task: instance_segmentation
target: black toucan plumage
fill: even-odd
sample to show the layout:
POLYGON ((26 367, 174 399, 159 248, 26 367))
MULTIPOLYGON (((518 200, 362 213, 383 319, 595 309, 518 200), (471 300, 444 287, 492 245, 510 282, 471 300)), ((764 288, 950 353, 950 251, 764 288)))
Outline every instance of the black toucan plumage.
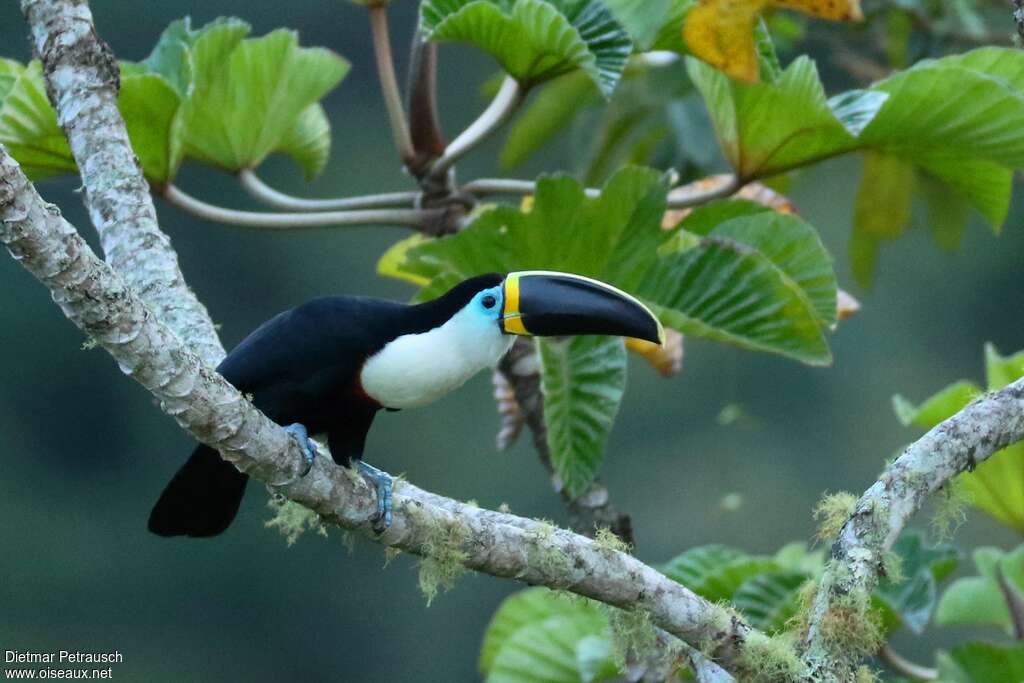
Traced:
MULTIPOLYGON (((366 437, 377 410, 420 406, 459 386, 479 370, 494 365, 511 344, 513 334, 558 335, 583 334, 616 334, 660 342, 664 335, 654 315, 629 295, 595 280, 562 273, 527 271, 508 275, 488 274, 468 279, 434 300, 414 306, 372 298, 338 296, 315 299, 270 319, 242 341, 216 369, 234 386, 252 396, 254 404, 276 423, 293 426, 299 435, 324 434, 335 462, 348 467, 353 461, 391 482, 387 476, 361 463, 366 437)), ((225 461, 211 448, 201 444, 164 490, 149 517, 149 529, 158 535, 203 537, 221 534, 231 523, 243 497, 247 476, 225 461)), ((389 489, 378 480, 378 501, 385 527, 390 515, 389 489)))

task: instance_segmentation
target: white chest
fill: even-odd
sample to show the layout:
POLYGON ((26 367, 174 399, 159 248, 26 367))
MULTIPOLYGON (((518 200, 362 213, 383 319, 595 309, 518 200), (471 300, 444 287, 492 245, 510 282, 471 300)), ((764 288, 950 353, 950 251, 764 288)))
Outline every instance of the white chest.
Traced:
POLYGON ((502 334, 494 322, 484 325, 474 317, 459 313, 442 326, 424 333, 405 335, 393 340, 364 364, 361 375, 362 386, 366 394, 387 408, 403 409, 425 405, 456 389, 481 370, 494 366, 511 345, 515 338, 502 334))

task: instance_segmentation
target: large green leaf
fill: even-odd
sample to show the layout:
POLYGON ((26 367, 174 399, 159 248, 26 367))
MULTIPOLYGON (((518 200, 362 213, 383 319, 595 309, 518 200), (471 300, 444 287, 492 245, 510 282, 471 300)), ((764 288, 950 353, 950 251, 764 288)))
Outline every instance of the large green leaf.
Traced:
POLYGON ((857 148, 856 137, 880 109, 886 98, 886 94, 867 91, 852 91, 830 101, 826 97, 814 63, 806 57, 800 57, 787 67, 774 83, 745 83, 729 79, 725 74, 696 59, 687 58, 687 67, 691 78, 703 95, 715 127, 724 155, 741 177, 747 179, 768 176, 857 148))
MULTIPOLYGON (((604 0, 605 4, 610 8, 615 17, 626 30, 640 49, 647 49, 653 43, 661 30, 675 15, 680 4, 679 0, 604 0)), ((676 30, 681 33, 681 21, 676 30)))
POLYGON ((661 567, 661 571, 667 576, 707 599, 713 601, 732 599, 737 590, 749 579, 758 575, 781 570, 779 566, 772 558, 749 555, 741 550, 721 545, 707 545, 690 549, 677 556, 661 567))
POLYGON ((572 599, 564 595, 542 587, 524 589, 512 594, 503 601, 494 615, 485 632, 479 660, 479 667, 482 673, 488 673, 498 652, 515 632, 526 625, 543 621, 551 616, 569 616, 579 614, 587 616, 597 616, 602 613, 589 601, 584 599, 572 599))
POLYGON ((592 80, 583 71, 574 71, 544 85, 525 111, 518 117, 511 127, 500 157, 501 166, 507 169, 517 166, 543 147, 575 118, 580 110, 601 99, 599 93, 592 80))
POLYGON ((813 365, 826 364, 832 360, 818 316, 806 294, 785 272, 765 255, 749 246, 732 239, 708 236, 691 249, 663 257, 650 266, 644 279, 635 290, 637 295, 649 302, 666 325, 687 334, 706 337, 750 349, 779 353, 813 365))
POLYGON ((512 595, 505 599, 491 620, 484 637, 479 664, 488 681, 530 683, 545 681, 598 681, 614 675, 618 672, 612 661, 606 613, 586 599, 572 599, 544 588, 530 588, 512 595))
POLYGON ((837 311, 837 286, 831 257, 823 245, 817 232, 808 224, 798 217, 769 211, 750 216, 737 217, 720 223, 708 234, 713 237, 727 238, 754 248, 766 257, 801 289, 813 307, 822 325, 829 327, 835 326, 837 311))
POLYGON ((1013 626, 1006 600, 998 578, 999 571, 1009 586, 1024 596, 1024 545, 1010 553, 1004 553, 999 549, 991 547, 976 548, 972 556, 979 574, 974 576, 960 578, 954 581, 941 597, 935 615, 936 623, 943 625, 997 625, 1008 633, 1012 632, 1013 626))
POLYGON ((595 643, 608 643, 606 633, 607 625, 604 617, 575 614, 549 617, 543 621, 529 624, 517 630, 498 652, 485 683, 574 683, 608 680, 618 677, 618 668, 614 663, 610 644, 602 649, 594 648, 595 643))
POLYGON ((969 642, 958 646, 948 653, 940 652, 937 658, 939 679, 944 683, 1020 683, 1024 678, 1024 645, 1002 645, 979 642, 969 642))
POLYGON ((887 610, 916 634, 921 634, 927 625, 936 606, 938 584, 956 568, 959 558, 956 550, 948 544, 927 545, 923 534, 916 530, 908 530, 903 533, 891 549, 900 559, 902 580, 897 582, 888 577, 882 577, 875 591, 875 595, 887 610))
POLYGON ((445 0, 426 0, 421 4, 420 25, 429 40, 471 43, 494 56, 506 72, 527 87, 576 69, 581 69, 589 75, 606 96, 611 95, 632 49, 632 43, 604 4, 595 0, 445 0))
POLYGON ((605 443, 619 408, 626 382, 626 352, 622 339, 613 337, 584 336, 561 340, 537 339, 542 371, 541 377, 544 400, 544 415, 552 464, 566 491, 573 497, 583 494, 597 475, 604 455, 605 443))
POLYGON ((0 60, 0 89, 4 95, 0 103, 0 142, 19 163, 30 178, 37 179, 75 171, 76 167, 65 137, 57 121, 56 115, 47 98, 40 63, 34 59, 26 68, 11 60, 0 60))
MULTIPOLYGON (((300 123, 300 116, 339 82, 348 71, 348 63, 329 50, 318 48, 299 48, 296 33, 280 29, 260 38, 242 40, 249 27, 239 22, 221 22, 202 32, 194 41, 191 53, 193 68, 193 91, 184 108, 184 137, 188 155, 229 170, 255 167, 273 150, 308 150, 310 132, 326 137, 327 131, 316 114, 300 123)), ((295 158, 309 175, 316 171, 320 156, 303 151, 295 158)))

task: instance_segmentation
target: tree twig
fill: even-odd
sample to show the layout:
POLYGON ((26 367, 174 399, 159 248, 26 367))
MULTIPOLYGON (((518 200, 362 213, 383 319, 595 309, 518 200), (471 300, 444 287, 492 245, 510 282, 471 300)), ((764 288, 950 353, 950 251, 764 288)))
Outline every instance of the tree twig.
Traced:
POLYGON ((198 217, 215 222, 242 227, 276 230, 283 230, 318 227, 332 227, 378 225, 408 226, 427 231, 428 226, 444 217, 444 211, 436 209, 386 209, 343 211, 330 211, 307 213, 270 213, 235 210, 210 204, 189 195, 172 184, 164 188, 163 197, 169 203, 198 217))
MULTIPOLYGON (((498 195, 530 195, 536 193, 536 183, 528 180, 489 178, 472 180, 461 187, 463 191, 478 197, 498 195)), ((729 181, 706 191, 695 191, 676 197, 670 197, 666 202, 666 209, 676 209, 689 208, 702 205, 717 199, 727 198, 741 189, 745 184, 733 175, 729 181)), ((585 195, 590 198, 600 197, 601 190, 596 188, 585 188, 585 195)))
MULTIPOLYGON (((147 388, 159 400, 161 408, 200 441, 215 447, 240 469, 265 482, 291 481, 303 464, 299 444, 193 353, 147 309, 138 297, 110 267, 99 259, 54 206, 44 203, 5 148, 0 145, 0 240, 20 263, 48 287, 63 313, 111 354, 123 371, 147 388)), ((534 521, 482 509, 424 492, 409 484, 401 484, 395 492, 393 525, 378 541, 417 555, 429 552, 439 529, 448 530, 466 567, 496 576, 567 590, 614 606, 647 610, 656 625, 691 644, 700 644, 708 656, 724 666, 741 672, 751 659, 743 656, 752 630, 734 612, 710 603, 631 556, 599 545, 587 538, 534 521)), ((371 535, 376 496, 371 486, 321 456, 308 475, 278 489, 286 497, 314 510, 328 522, 371 535)))
POLYGON ((525 92, 516 79, 506 76, 496 96, 482 114, 451 142, 446 148, 443 154, 431 167, 429 175, 435 179, 445 177, 452 166, 461 158, 480 144, 503 125, 515 112, 522 102, 525 92))
POLYGON ((249 168, 238 172, 239 183, 251 196, 269 206, 286 211, 311 212, 411 207, 415 205, 419 193, 414 191, 387 193, 346 198, 314 199, 296 197, 279 191, 268 185, 249 168))
POLYGON ((878 652, 878 658, 896 673, 918 681, 933 681, 938 680, 938 670, 917 664, 907 659, 894 650, 889 644, 885 642, 878 652))
POLYGON ((396 79, 389 32, 386 3, 382 2, 368 6, 376 65, 395 146, 403 163, 409 163, 414 157, 414 153, 402 101, 402 97, 396 79))
POLYGON ((805 660, 818 681, 846 681, 856 663, 848 653, 833 651, 832 641, 822 626, 833 616, 842 614, 847 604, 865 604, 878 580, 885 553, 890 549, 911 516, 917 512, 929 495, 939 490, 960 473, 973 468, 1001 449, 1024 439, 1024 382, 1023 378, 1000 390, 986 395, 935 427, 906 449, 859 499, 854 512, 842 528, 831 549, 831 559, 827 565, 809 615, 805 660))
POLYGON ((433 161, 443 154, 446 145, 437 108, 437 44, 426 40, 422 31, 417 29, 414 33, 411 45, 407 87, 410 132, 415 158, 408 166, 411 173, 418 178, 422 177, 433 161))
POLYGON ((88 4, 71 0, 23 0, 22 9, 30 25, 35 50, 43 63, 47 89, 79 169, 85 190, 83 197, 108 262, 124 276, 131 287, 140 293, 147 305, 207 362, 215 365, 225 354, 207 310, 197 299, 183 279, 176 254, 167 236, 160 230, 150 192, 137 161, 117 106, 119 75, 117 63, 108 46, 96 34, 88 4))

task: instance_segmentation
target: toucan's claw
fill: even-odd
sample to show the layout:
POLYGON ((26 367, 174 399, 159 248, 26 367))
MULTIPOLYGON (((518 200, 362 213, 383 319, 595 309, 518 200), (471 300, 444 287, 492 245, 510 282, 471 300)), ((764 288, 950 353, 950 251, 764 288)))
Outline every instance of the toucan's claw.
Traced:
POLYGON ((392 501, 393 479, 389 474, 378 469, 361 460, 355 460, 356 464, 361 473, 373 482, 376 490, 377 500, 377 511, 374 521, 374 531, 380 535, 390 527, 392 520, 392 501))
POLYGON ((294 423, 284 428, 285 430, 297 436, 303 451, 305 462, 304 468, 298 477, 305 477, 310 471, 317 454, 317 451, 314 442, 309 438, 307 429, 302 423, 294 423))

